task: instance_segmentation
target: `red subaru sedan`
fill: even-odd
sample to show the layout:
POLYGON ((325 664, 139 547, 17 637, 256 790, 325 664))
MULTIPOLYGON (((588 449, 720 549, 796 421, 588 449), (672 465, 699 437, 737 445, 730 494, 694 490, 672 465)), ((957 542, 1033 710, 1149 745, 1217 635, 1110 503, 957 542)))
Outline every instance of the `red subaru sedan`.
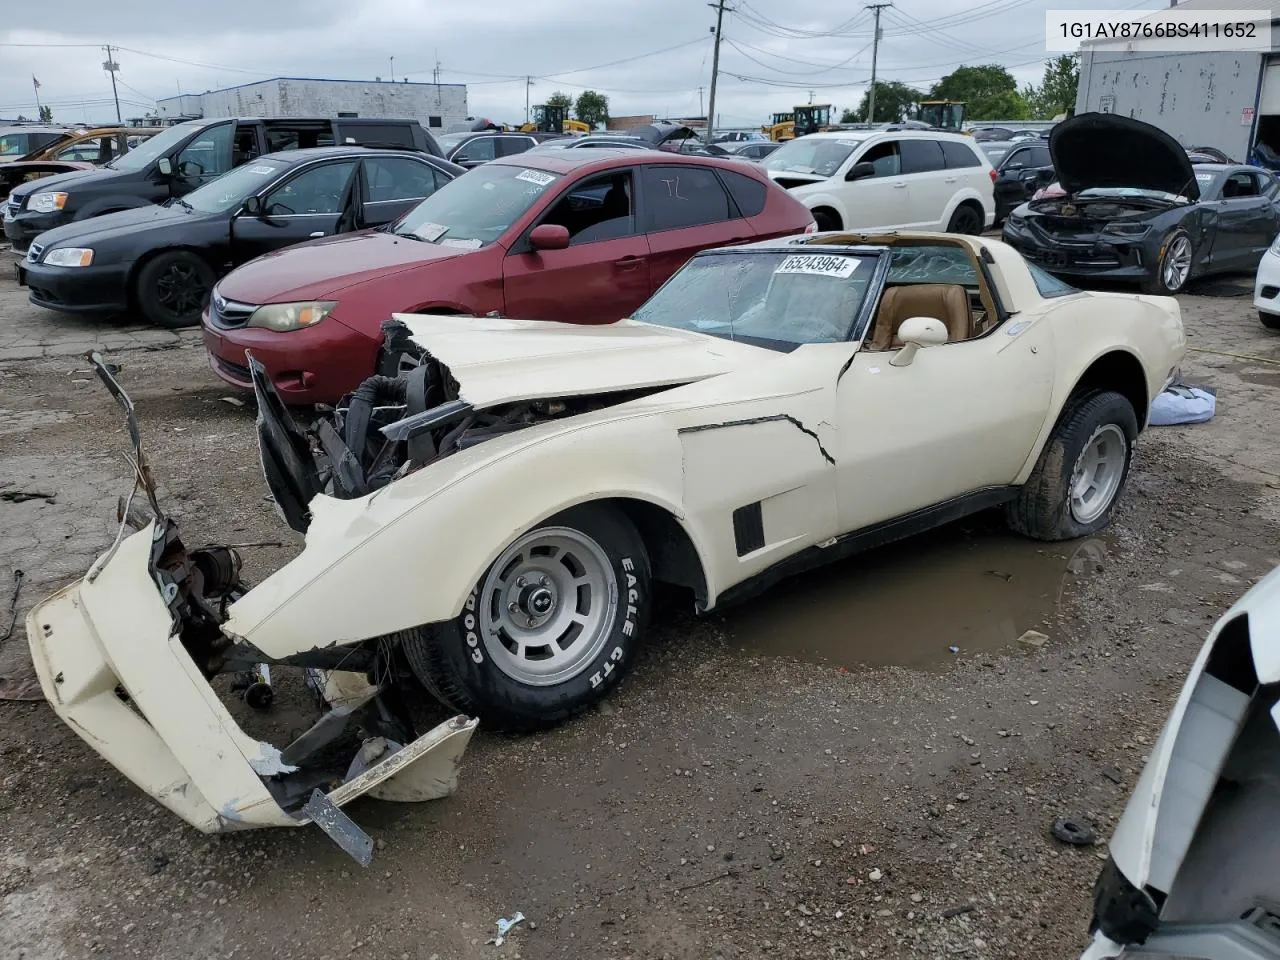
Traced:
POLYGON ((815 230, 811 212, 752 166, 741 162, 644 150, 602 150, 517 155, 487 163, 445 185, 389 227, 332 237, 287 248, 242 265, 217 284, 203 318, 203 335, 214 371, 230 384, 251 388, 245 349, 264 364, 283 400, 292 404, 334 402, 374 372, 382 339, 381 324, 394 313, 447 313, 481 316, 494 311, 508 317, 605 324, 629 315, 698 250, 815 230))

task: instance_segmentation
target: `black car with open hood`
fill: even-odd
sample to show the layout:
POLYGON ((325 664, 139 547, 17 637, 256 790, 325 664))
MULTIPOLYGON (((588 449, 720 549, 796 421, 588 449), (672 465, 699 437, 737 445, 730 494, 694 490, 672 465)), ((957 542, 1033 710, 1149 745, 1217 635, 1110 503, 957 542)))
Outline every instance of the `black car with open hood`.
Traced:
POLYGON ((1254 270, 1280 229, 1280 183, 1267 171, 1246 164, 1194 163, 1183 146, 1161 129, 1133 118, 1088 112, 1056 124, 1048 141, 1054 171, 1066 195, 1028 201, 1007 214, 1002 238, 1032 262, 1058 276, 1080 282, 1093 279, 1137 282, 1145 293, 1171 295, 1182 291, 1191 279, 1213 273, 1254 270))

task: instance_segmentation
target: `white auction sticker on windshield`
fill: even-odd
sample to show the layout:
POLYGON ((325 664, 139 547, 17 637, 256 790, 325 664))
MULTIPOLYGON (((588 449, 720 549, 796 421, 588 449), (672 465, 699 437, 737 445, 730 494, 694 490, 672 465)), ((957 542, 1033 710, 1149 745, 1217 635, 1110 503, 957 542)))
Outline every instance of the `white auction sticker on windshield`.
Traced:
POLYGON ((248 172, 257 175, 267 175, 275 172, 273 167, 262 165, 248 167, 248 172))
POLYGON ((441 246, 472 250, 478 249, 484 244, 480 239, 472 238, 447 238, 441 241, 441 246))
POLYGON ((846 279, 853 275, 860 262, 854 257, 807 254, 797 254, 786 257, 776 269, 774 274, 802 274, 831 277, 846 279))
POLYGON ((447 226, 431 223, 425 223, 412 232, 417 236, 429 242, 435 242, 448 230, 447 226))
POLYGON ((555 175, 540 171, 531 169, 523 169, 514 179, 531 183, 541 187, 544 187, 555 180, 555 175))

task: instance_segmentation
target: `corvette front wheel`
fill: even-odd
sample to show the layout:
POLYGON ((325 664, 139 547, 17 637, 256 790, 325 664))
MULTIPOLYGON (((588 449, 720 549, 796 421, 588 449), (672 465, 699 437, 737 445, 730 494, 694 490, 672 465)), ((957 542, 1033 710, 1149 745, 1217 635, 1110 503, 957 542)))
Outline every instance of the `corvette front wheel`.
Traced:
POLYGON ((412 631, 403 644, 410 667, 425 687, 452 709, 478 717, 486 727, 505 730, 528 730, 549 726, 580 713, 604 697, 629 668, 648 618, 650 602, 649 564, 643 541, 627 518, 611 506, 588 504, 567 510, 513 540, 478 581, 458 618, 412 631))
POLYGON ((1139 430, 1132 404, 1117 392, 1101 392, 1069 400, 1025 485, 1006 509, 1007 522, 1015 531, 1038 540, 1055 541, 1086 536, 1106 526, 1124 488, 1130 468, 1133 442, 1139 430))

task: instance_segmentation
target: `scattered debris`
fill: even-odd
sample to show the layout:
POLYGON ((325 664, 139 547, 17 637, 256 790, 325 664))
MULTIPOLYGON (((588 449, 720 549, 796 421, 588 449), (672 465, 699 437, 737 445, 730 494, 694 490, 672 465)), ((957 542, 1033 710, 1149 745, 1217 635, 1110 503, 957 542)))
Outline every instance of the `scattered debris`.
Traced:
POLYGON ((170 861, 168 855, 161 853, 153 856, 150 866, 149 873, 153 875, 157 874, 167 866, 170 861))
POLYGON ((1210 420, 1214 416, 1216 408, 1216 391, 1211 388, 1191 387, 1175 384, 1168 387, 1152 401, 1149 416, 1149 422, 1152 426, 1200 423, 1210 420))
POLYGON ((950 919, 975 911, 975 905, 970 903, 947 909, 942 914, 943 919, 950 919))
POLYGON ((510 930, 525 920, 524 916, 521 912, 517 912, 509 919, 500 917, 497 921, 497 933, 496 937, 489 939, 486 943, 496 946, 501 946, 510 930))
POLYGON ((1010 583, 1013 578, 1013 574, 995 570, 986 570, 986 574, 1003 580, 1010 583))
POLYGON ((38 491, 18 490, 5 490, 0 492, 0 500, 13 503, 21 503, 38 499, 43 499, 51 503, 55 502, 56 494, 38 491))
POLYGON ((1111 768, 1105 768, 1102 770, 1102 774, 1105 778, 1118 785, 1122 785, 1124 779, 1118 769, 1113 767, 1111 768))
POLYGON ((17 616, 16 609, 21 589, 25 576, 25 572, 17 567, 14 571, 14 586, 10 602, 8 606, 9 622, 8 627, 0 638, 0 644, 8 640, 12 635, 16 626, 17 616))
POLYGON ((959 646, 952 645, 947 649, 953 654, 959 654, 960 650, 959 646))
POLYGON ((1097 835, 1093 828, 1086 823, 1068 818, 1060 818, 1054 821, 1051 830, 1056 839, 1071 845, 1082 846, 1093 845, 1097 840, 1097 835))
POLYGON ((679 893, 711 884, 723 879, 731 878, 737 875, 733 867, 722 872, 695 882, 676 888, 675 892, 679 893))
POLYGON ((224 396, 219 398, 220 401, 238 407, 242 407, 245 405, 244 401, 238 398, 229 396, 224 396))
POLYGON ((1038 648, 1042 647, 1047 643, 1049 638, 1046 634, 1033 630, 1027 630, 1017 639, 1017 643, 1034 648, 1038 648))
POLYGON ((868 877, 873 882, 879 882, 883 876, 882 872, 878 867, 869 872, 868 877))

